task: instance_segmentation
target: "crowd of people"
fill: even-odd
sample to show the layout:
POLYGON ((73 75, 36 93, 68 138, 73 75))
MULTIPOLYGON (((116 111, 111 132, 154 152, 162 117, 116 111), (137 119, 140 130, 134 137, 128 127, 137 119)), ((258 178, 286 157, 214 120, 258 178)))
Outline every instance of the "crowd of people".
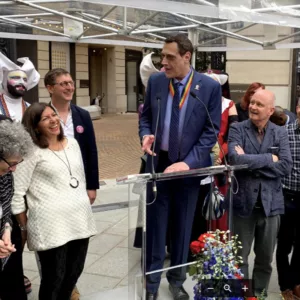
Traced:
MULTIPOLYGON (((298 197, 300 193, 298 135, 299 137, 300 103, 296 107, 297 115, 276 105, 274 93, 266 89, 263 83, 255 82, 250 84, 243 97, 237 104, 221 95, 221 86, 229 79, 226 75, 214 73, 210 71, 203 74, 198 73, 191 68, 190 61, 193 51, 192 43, 183 35, 167 38, 162 51, 162 61, 163 69, 159 72, 150 61, 151 53, 142 61, 141 72, 142 80, 147 83, 145 103, 140 114, 139 132, 142 143, 142 149, 149 156, 154 156, 154 171, 167 173, 223 164, 225 161, 232 165, 248 165, 247 169, 235 172, 237 181, 233 184, 237 191, 233 196, 233 234, 237 234, 242 244, 239 254, 242 258, 241 270, 245 278, 253 279, 254 292, 257 297, 263 293, 267 296, 272 270, 271 262, 277 244, 276 257, 279 287, 283 298, 289 300, 300 297, 299 247, 300 237, 300 222, 296 219, 299 212, 298 197), (250 277, 248 267, 248 259, 253 243, 255 256, 253 273, 250 277), (218 132, 218 141, 213 133, 218 132), (183 96, 192 91, 188 98, 183 96), (158 104, 157 93, 161 98, 158 104)), ((209 230, 228 230, 228 217, 226 212, 219 220, 206 221, 202 214, 204 200, 208 196, 212 182, 226 195, 227 191, 226 176, 210 176, 200 181, 194 178, 177 179, 171 183, 167 181, 157 183, 157 194, 155 200, 150 183, 147 190, 147 200, 146 271, 151 273, 146 279, 147 300, 157 300, 161 276, 161 272, 152 272, 163 268, 166 255, 165 245, 169 243, 171 267, 193 260, 189 247, 190 242, 209 230)), ((174 299, 188 300, 189 296, 183 285, 186 278, 186 268, 171 268, 167 273, 170 291, 174 299)), ((152 172, 152 159, 147 159, 145 172, 152 172)), ((226 91, 229 99, 230 92, 226 91)))
MULTIPOLYGON (((300 224, 298 217, 300 206, 297 199, 300 195, 299 164, 300 146, 300 102, 296 109, 297 115, 275 105, 275 95, 259 82, 251 83, 240 102, 236 104, 230 99, 230 92, 222 93, 222 86, 228 82, 228 74, 199 73, 190 66, 194 46, 184 34, 166 38, 162 52, 162 69, 158 70, 153 66, 150 55, 146 56, 141 66, 141 77, 146 89, 145 102, 139 112, 139 134, 144 154, 142 172, 172 173, 227 163, 234 165, 248 165, 247 169, 236 172, 237 193, 233 194, 233 233, 237 234, 242 244, 239 254, 244 262, 240 266, 245 278, 253 278, 255 295, 267 294, 272 270, 271 264, 276 246, 278 281, 283 299, 290 300, 300 296, 300 273, 298 268, 300 260, 300 224), (255 256, 253 274, 249 274, 248 259, 253 243, 255 256)), ((30 292, 30 282, 23 272, 22 254, 25 244, 37 255, 41 278, 39 300, 79 300, 79 292, 75 285, 83 270, 90 237, 96 234, 96 228, 91 209, 99 186, 97 149, 92 121, 88 112, 71 103, 75 89, 74 82, 69 72, 63 69, 52 69, 45 75, 44 83, 52 100, 48 103, 35 103, 30 105, 22 99, 26 92, 38 84, 40 77, 29 59, 20 59, 21 66, 15 64, 0 53, 0 82, 2 89, 0 103, 0 300, 27 300, 26 292, 30 292)), ((171 267, 184 264, 193 259, 189 249, 190 242, 209 230, 228 230, 228 213, 216 221, 206 220, 202 215, 203 203, 210 192, 212 183, 226 196, 227 180, 224 175, 203 178, 193 177, 158 182, 155 192, 150 182, 147 187, 146 250, 146 271, 151 273, 146 278, 146 300, 157 300, 162 273, 154 271, 163 269, 167 243, 171 267)), ((175 300, 188 300, 189 296, 183 285, 186 278, 186 268, 170 268, 167 274, 170 292, 175 300)), ((141 246, 140 239, 136 237, 136 245, 141 246)))
POLYGON ((29 250, 35 251, 41 278, 39 293, 39 299, 48 300, 78 300, 80 296, 76 283, 82 272, 84 267, 90 237, 96 234, 96 227, 91 207, 96 198, 96 192, 99 188, 98 159, 95 136, 92 122, 88 112, 71 103, 75 89, 73 80, 69 72, 63 69, 52 69, 45 75, 44 83, 52 100, 48 103, 35 103, 30 105, 22 99, 28 90, 38 84, 40 77, 30 60, 20 60, 22 66, 16 65, 0 53, 0 78, 2 89, 0 108, 0 227, 0 300, 26 300, 32 284, 23 273, 22 253, 26 242, 29 250))

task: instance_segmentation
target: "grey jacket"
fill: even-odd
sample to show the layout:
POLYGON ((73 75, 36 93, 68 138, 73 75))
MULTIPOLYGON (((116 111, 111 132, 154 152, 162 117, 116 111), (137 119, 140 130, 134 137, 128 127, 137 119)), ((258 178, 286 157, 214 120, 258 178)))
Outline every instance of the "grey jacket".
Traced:
POLYGON ((233 208, 234 214, 243 217, 250 216, 258 197, 261 188, 261 199, 266 216, 272 216, 284 213, 284 200, 282 190, 281 178, 290 173, 292 166, 292 160, 289 145, 288 135, 285 128, 276 125, 269 121, 266 130, 262 145, 258 142, 255 128, 250 119, 246 121, 234 124, 230 127, 228 142, 228 153, 230 164, 234 165, 247 164, 249 169, 236 172, 238 187, 238 193, 233 196, 233 208), (245 155, 238 155, 235 150, 235 145, 239 145, 244 149, 245 155), (277 162, 273 162, 272 154, 277 155, 280 160, 277 162))

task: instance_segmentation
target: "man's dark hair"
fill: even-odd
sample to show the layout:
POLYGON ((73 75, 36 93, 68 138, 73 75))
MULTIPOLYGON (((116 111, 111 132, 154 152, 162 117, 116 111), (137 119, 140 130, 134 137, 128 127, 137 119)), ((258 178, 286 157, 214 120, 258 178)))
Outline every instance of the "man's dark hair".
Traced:
MULTIPOLYGON (((22 119, 22 123, 27 131, 28 131, 33 141, 38 147, 43 148, 47 148, 49 145, 45 136, 41 134, 38 130, 38 125, 41 119, 42 114, 47 107, 49 107, 55 112, 56 112, 54 108, 50 105, 45 103, 34 103, 28 108, 27 108, 24 114, 22 119)), ((62 141, 64 138, 64 133, 62 127, 60 123, 60 133, 57 137, 58 141, 62 141)))
POLYGON ((168 43, 177 43, 178 47, 179 54, 182 56, 188 52, 190 52, 192 57, 194 49, 194 48, 191 41, 188 38, 185 34, 179 34, 174 36, 169 36, 165 41, 166 45, 168 43))
POLYGON ((70 71, 69 73, 67 70, 60 68, 56 68, 47 72, 44 78, 44 84, 46 88, 49 85, 55 85, 56 83, 56 78, 62 75, 70 75, 70 71))

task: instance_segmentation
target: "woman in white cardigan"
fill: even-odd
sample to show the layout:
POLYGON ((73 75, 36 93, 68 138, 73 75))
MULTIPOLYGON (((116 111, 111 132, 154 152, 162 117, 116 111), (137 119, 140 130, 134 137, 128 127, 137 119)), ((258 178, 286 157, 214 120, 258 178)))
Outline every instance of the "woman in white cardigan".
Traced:
POLYGON ((89 238, 97 233, 87 192, 82 158, 79 146, 76 140, 64 137, 59 117, 51 106, 43 103, 35 103, 26 110, 22 122, 30 134, 36 146, 34 155, 22 164, 15 174, 15 190, 12 202, 12 212, 15 214, 21 228, 23 241, 27 241, 29 250, 37 251, 40 260, 42 276, 39 294, 39 300, 53 299, 60 300, 68 300, 76 283, 83 270, 88 247, 89 238), (27 200, 25 204, 24 195, 27 200))

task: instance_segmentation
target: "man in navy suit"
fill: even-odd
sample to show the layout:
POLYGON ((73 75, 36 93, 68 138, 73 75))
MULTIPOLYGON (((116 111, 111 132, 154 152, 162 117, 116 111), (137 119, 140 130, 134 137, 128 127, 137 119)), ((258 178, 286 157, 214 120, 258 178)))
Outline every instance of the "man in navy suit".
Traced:
POLYGON ((260 295, 263 291, 267 294, 272 268, 271 264, 280 224, 280 215, 284 213, 284 202, 281 179, 290 173, 292 165, 292 161, 287 132, 285 128, 276 125, 269 121, 270 117, 274 111, 275 96, 270 90, 259 90, 251 97, 249 108, 249 120, 232 125, 229 132, 228 145, 229 160, 232 165, 248 164, 248 170, 236 172, 237 184, 237 192, 233 197, 233 216, 234 234, 237 234, 243 246, 240 252, 243 261, 241 269, 245 279, 249 279, 248 258, 254 240, 255 259, 253 273, 253 279, 255 294, 260 295))
MULTIPOLYGON (((69 72, 60 68, 50 70, 45 76, 44 81, 45 86, 48 90, 51 96, 51 104, 59 115, 65 136, 76 139, 80 147, 84 165, 86 180, 86 188, 91 204, 93 204, 96 198, 96 190, 99 189, 99 181, 98 156, 96 142, 93 125, 89 112, 75 105, 71 104, 75 88, 74 82, 69 72)), ((79 300, 79 292, 75 286, 70 300, 79 300)))
MULTIPOLYGON (((219 131, 221 115, 221 89, 219 84, 211 78, 198 73, 189 65, 193 52, 193 46, 190 40, 184 35, 178 35, 166 39, 162 52, 162 63, 166 72, 154 73, 148 81, 145 103, 139 125, 139 134, 142 141, 142 150, 148 153, 148 156, 154 155, 154 164, 155 172, 169 173, 211 166, 210 152, 216 141, 215 133, 209 121, 204 105, 206 105, 217 133, 219 131), (191 90, 202 100, 198 101, 190 95, 191 90), (159 118, 157 133, 155 129, 157 118, 159 118), (156 145, 153 150, 153 143, 156 138, 156 145)), ((165 255, 165 243, 169 215, 171 220, 170 232, 171 238, 171 266, 183 264, 187 261, 191 231, 200 185, 200 178, 186 178, 163 182, 157 182, 157 196, 154 200, 151 186, 148 185, 147 194, 147 204, 146 266, 147 272, 162 269, 165 255)), ((167 272, 167 278, 169 282, 169 289, 175 299, 185 300, 190 298, 182 286, 187 276, 185 268, 176 268, 167 272)), ((153 300, 157 299, 161 277, 161 273, 155 273, 147 277, 147 300, 153 300)), ((146 172, 152 172, 152 157, 147 157, 146 172)))

